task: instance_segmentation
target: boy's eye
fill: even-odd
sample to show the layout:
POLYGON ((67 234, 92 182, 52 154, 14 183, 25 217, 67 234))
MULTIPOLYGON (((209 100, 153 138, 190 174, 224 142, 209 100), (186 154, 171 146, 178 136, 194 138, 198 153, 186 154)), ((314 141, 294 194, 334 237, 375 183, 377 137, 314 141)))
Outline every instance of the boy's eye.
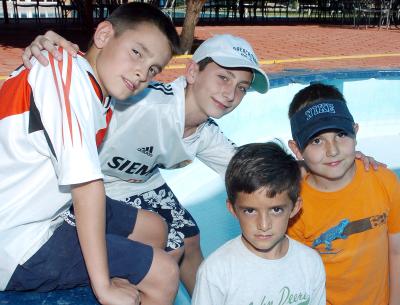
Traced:
POLYGON ((275 207, 271 209, 272 214, 277 215, 281 214, 283 211, 283 209, 279 207, 275 207))
POLYGON ((242 211, 246 214, 254 214, 255 212, 256 211, 252 208, 247 208, 242 211))
POLYGON ((342 131, 340 132, 338 132, 337 135, 338 137, 342 138, 347 136, 348 134, 346 132, 342 131))
POLYGON ((132 52, 137 56, 141 57, 141 53, 137 50, 136 49, 132 49, 132 52))
POLYGON ((319 138, 316 138, 312 139, 310 143, 313 144, 320 144, 321 143, 321 139, 319 138))
POLYGON ((219 78, 224 81, 228 81, 228 77, 227 77, 223 75, 218 75, 219 78))
POLYGON ((248 89, 247 87, 242 86, 238 86, 238 89, 244 94, 246 94, 248 89))
POLYGON ((149 70, 149 71, 152 76, 156 76, 159 72, 159 70, 158 69, 154 67, 150 67, 149 70))

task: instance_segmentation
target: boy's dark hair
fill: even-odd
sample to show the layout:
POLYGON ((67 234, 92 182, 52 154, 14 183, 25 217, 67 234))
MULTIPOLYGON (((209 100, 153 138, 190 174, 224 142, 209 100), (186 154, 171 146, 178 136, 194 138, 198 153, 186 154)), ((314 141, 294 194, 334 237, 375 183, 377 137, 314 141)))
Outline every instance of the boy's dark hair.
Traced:
POLYGON ((118 6, 106 20, 112 24, 115 31, 115 35, 117 36, 121 34, 126 30, 135 28, 136 25, 143 23, 149 23, 154 25, 165 35, 169 42, 173 55, 179 54, 181 53, 179 36, 175 27, 169 17, 166 16, 161 10, 154 6, 146 3, 136 2, 131 2, 118 6))
POLYGON ((292 101, 289 106, 289 110, 288 113, 289 119, 297 112, 306 106, 317 102, 322 99, 338 100, 342 101, 346 104, 346 101, 343 95, 335 86, 318 83, 314 83, 299 91, 294 97, 292 101))
POLYGON ((211 59, 213 58, 207 57, 203 59, 197 63, 199 67, 199 71, 203 71, 206 67, 209 64, 213 62, 215 62, 211 59))
POLYGON ((263 188, 267 190, 267 197, 272 198, 281 193, 287 191, 289 197, 294 204, 297 200, 300 192, 300 185, 301 175, 298 163, 292 155, 286 152, 282 146, 274 142, 269 142, 265 143, 254 143, 240 146, 228 165, 225 177, 225 183, 229 201, 234 204, 237 198, 238 192, 243 192, 249 194, 263 188))

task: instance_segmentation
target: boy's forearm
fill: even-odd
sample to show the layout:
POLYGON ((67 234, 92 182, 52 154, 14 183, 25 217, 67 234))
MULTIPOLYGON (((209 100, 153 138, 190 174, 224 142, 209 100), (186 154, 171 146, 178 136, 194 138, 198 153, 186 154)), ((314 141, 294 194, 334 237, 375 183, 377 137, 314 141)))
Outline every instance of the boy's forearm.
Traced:
POLYGON ((389 284, 390 296, 389 305, 396 305, 400 304, 400 233, 395 234, 390 234, 389 237, 389 284))
POLYGON ((89 182, 72 187, 72 195, 78 235, 85 262, 93 289, 97 297, 110 285, 105 236, 105 193, 102 179, 89 182))

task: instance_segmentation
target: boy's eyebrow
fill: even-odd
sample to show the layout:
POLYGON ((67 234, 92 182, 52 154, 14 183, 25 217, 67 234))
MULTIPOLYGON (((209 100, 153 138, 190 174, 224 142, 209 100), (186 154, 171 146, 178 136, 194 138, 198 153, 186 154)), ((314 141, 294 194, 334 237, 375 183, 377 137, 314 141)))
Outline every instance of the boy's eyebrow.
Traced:
MULTIPOLYGON (((236 79, 236 77, 234 73, 229 70, 226 70, 228 74, 232 77, 236 79)), ((242 81, 239 83, 251 85, 251 81, 244 81, 246 80, 242 81)))

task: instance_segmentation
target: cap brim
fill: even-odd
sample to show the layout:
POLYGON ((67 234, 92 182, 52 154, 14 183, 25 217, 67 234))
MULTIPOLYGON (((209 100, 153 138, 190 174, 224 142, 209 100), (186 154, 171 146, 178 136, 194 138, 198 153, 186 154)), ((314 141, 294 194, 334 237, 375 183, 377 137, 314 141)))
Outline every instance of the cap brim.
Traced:
POLYGON ((211 56, 212 60, 218 64, 224 67, 233 68, 248 68, 252 69, 254 73, 254 77, 250 87, 256 91, 260 93, 266 93, 269 88, 269 80, 266 74, 259 66, 248 61, 236 57, 216 56, 211 56))
POLYGON ((299 141, 302 143, 297 143, 303 148, 305 148, 310 140, 315 136, 320 133, 324 131, 331 130, 340 130, 345 132, 349 134, 355 134, 353 123, 349 120, 345 118, 339 117, 330 117, 325 120, 323 118, 312 124, 304 128, 300 134, 299 141), (329 120, 329 123, 325 122, 329 120))

